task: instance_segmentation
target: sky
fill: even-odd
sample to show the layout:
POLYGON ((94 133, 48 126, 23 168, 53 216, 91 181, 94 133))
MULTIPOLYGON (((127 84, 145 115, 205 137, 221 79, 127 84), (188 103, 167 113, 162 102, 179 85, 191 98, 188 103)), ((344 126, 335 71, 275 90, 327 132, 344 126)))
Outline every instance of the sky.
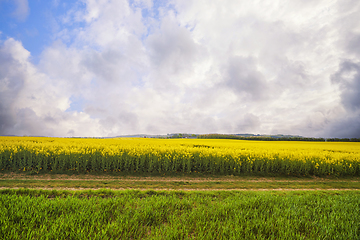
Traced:
POLYGON ((131 134, 208 133, 286 134, 316 137, 360 138, 360 0, 259 0, 249 1, 227 0, 106 0, 0 0, 0 135, 6 135, 107 137, 131 134))

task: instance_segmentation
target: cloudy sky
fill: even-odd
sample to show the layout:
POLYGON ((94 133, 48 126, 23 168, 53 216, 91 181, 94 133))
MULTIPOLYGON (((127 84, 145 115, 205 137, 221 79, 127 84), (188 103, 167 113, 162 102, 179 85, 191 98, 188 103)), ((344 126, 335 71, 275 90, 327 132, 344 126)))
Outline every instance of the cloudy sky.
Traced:
POLYGON ((360 0, 258 0, 250 1, 228 0, 103 0, 0 0, 0 135, 85 136, 114 136, 127 134, 208 133, 292 134, 313 137, 360 137, 360 0))

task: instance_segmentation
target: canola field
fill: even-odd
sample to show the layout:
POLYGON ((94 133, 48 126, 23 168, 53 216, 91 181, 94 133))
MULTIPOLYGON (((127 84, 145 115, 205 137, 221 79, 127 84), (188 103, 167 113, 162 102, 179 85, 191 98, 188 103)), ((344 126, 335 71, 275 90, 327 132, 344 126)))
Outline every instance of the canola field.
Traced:
POLYGON ((289 142, 283 141, 277 142, 216 139, 163 139, 129 138, 94 139, 31 137, 0 137, 0 171, 57 171, 88 172, 155 173, 159 174, 196 173, 230 175, 259 174, 273 174, 306 176, 311 175, 324 176, 328 175, 335 176, 360 176, 360 143, 354 142, 289 142))

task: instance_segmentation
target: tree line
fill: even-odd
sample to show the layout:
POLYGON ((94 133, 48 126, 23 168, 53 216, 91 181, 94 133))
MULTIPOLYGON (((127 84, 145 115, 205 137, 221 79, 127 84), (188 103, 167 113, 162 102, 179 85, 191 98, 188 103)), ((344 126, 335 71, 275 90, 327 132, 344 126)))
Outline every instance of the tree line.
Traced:
POLYGON ((202 139, 226 139, 247 140, 268 141, 304 141, 323 142, 360 142, 360 138, 317 138, 311 137, 289 136, 242 136, 227 134, 204 134, 200 135, 197 135, 197 138, 202 139))

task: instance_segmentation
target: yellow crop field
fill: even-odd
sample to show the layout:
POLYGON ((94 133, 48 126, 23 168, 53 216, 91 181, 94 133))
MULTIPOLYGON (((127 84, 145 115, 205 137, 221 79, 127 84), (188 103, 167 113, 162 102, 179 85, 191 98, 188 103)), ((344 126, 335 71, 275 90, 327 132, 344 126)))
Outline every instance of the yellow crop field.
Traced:
POLYGON ((210 139, 164 139, 130 138, 92 139, 32 137, 0 137, 0 169, 4 171, 12 170, 31 171, 61 171, 94 172, 98 171, 113 172, 127 172, 164 173, 195 172, 217 174, 239 175, 248 173, 298 175, 311 175, 360 176, 360 142, 327 142, 257 141, 210 139))

